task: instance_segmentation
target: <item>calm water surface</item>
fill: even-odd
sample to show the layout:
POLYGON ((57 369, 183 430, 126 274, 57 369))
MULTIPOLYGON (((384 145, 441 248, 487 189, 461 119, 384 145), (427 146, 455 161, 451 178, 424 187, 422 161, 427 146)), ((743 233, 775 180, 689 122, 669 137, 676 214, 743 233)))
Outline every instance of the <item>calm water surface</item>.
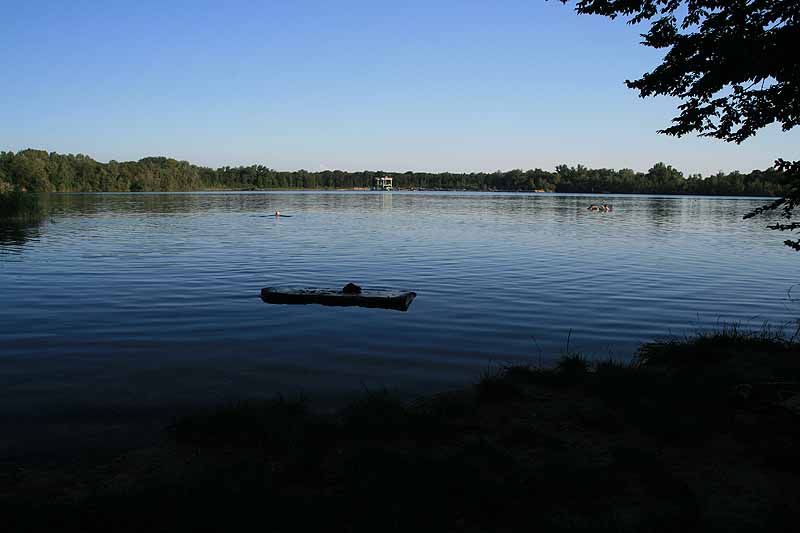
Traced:
POLYGON ((798 307, 786 297, 797 277, 800 257, 781 244, 779 235, 764 229, 765 221, 742 221, 740 216, 763 199, 622 196, 604 199, 615 205, 613 214, 590 213, 584 207, 603 198, 576 195, 280 192, 268 193, 51 195, 47 199, 52 219, 39 227, 0 231, 0 415, 100 404, 202 403, 227 399, 300 392, 316 398, 332 398, 364 388, 391 387, 414 395, 474 381, 488 365, 548 361, 567 346, 597 357, 629 358, 640 342, 671 334, 684 334, 725 322, 786 324, 798 316, 798 307), (271 285, 341 286, 348 282, 411 289, 419 295, 407 313, 370 309, 266 305, 259 299, 259 288, 271 285), (294 215, 283 220, 263 215, 277 210, 294 215))

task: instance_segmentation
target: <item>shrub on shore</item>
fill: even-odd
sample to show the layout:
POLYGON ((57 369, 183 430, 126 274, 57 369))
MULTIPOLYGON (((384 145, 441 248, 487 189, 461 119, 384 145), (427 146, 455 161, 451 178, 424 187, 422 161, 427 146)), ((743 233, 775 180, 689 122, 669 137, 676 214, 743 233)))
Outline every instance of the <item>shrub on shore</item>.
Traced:
MULTIPOLYGON (((386 438, 400 434, 430 433, 433 426, 449 425, 455 419, 470 415, 477 409, 527 401, 530 387, 562 389, 575 388, 627 411, 632 423, 661 428, 672 427, 675 420, 713 420, 719 410, 725 410, 731 400, 741 396, 742 385, 759 390, 778 384, 800 382, 800 344, 769 329, 753 332, 733 326, 726 326, 719 330, 675 340, 648 343, 641 346, 634 360, 627 362, 610 359, 595 362, 577 353, 566 353, 551 367, 518 365, 488 368, 474 386, 457 393, 440 395, 409 404, 385 390, 368 392, 332 417, 313 415, 304 400, 290 401, 280 398, 272 401, 231 405, 180 420, 172 429, 177 442, 197 445, 246 443, 266 448, 294 446, 311 434, 331 440, 357 437, 386 438)), ((703 428, 682 427, 688 434, 703 428)))
POLYGON ((728 329, 672 341, 646 344, 632 362, 593 361, 571 352, 551 368, 521 365, 487 369, 476 386, 408 402, 384 390, 369 391, 335 414, 315 414, 302 398, 231 404, 180 418, 171 428, 173 448, 146 452, 111 467, 94 482, 95 468, 84 475, 95 487, 79 497, 68 491, 63 506, 50 505, 46 514, 34 497, 29 508, 21 507, 18 488, 7 501, 12 525, 56 516, 54 523, 75 525, 75 530, 100 531, 119 516, 129 516, 122 529, 135 532, 155 523, 170 531, 236 529, 251 520, 261 520, 262 530, 299 531, 331 527, 348 531, 436 529, 440 531, 512 531, 530 529, 553 531, 681 531, 774 530, 774 525, 798 518, 798 499, 793 492, 800 475, 800 440, 795 415, 781 404, 786 398, 759 392, 800 376, 800 345, 778 335, 728 329), (753 394, 741 398, 739 386, 745 378, 753 394), (759 367, 742 365, 749 358, 759 367))
POLYGON ((646 343, 639 348, 636 355, 637 361, 644 367, 661 369, 673 372, 702 372, 707 379, 711 377, 738 380, 758 380, 769 379, 788 374, 797 379, 800 368, 800 346, 795 337, 787 338, 779 331, 766 326, 758 330, 747 330, 736 324, 725 324, 719 329, 706 332, 700 332, 691 337, 646 343))

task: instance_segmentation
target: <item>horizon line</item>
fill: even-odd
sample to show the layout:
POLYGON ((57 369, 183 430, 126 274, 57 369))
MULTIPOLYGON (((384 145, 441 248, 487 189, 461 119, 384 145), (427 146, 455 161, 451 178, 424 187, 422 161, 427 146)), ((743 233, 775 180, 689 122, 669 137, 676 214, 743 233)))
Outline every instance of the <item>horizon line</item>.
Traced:
POLYGON ((564 162, 557 165, 551 170, 541 167, 515 167, 506 169, 484 170, 463 170, 459 171, 449 170, 390 170, 378 168, 374 169, 363 168, 359 170, 348 170, 341 168, 319 168, 313 171, 307 168, 287 169, 279 169, 271 167, 261 162, 241 163, 237 165, 225 164, 216 167, 197 163, 187 159, 166 155, 146 155, 136 159, 119 160, 113 158, 103 161, 87 153, 79 152, 63 152, 53 151, 42 148, 27 147, 16 151, 12 150, 0 150, 0 153, 10 153, 15 155, 25 151, 36 151, 63 156, 85 156, 100 164, 121 163, 137 163, 150 158, 164 158, 187 163, 197 167, 218 170, 222 168, 245 168, 255 166, 261 166, 277 172, 306 172, 310 173, 333 172, 341 172, 352 173, 369 172, 393 174, 421 173, 432 174, 491 174, 512 172, 518 170, 523 172, 534 171, 540 171, 557 173, 556 168, 561 165, 565 165, 571 168, 583 167, 589 170, 608 170, 616 172, 624 170, 630 170, 636 173, 645 174, 659 163, 669 166, 678 171, 686 177, 699 176, 703 177, 737 172, 745 175, 757 171, 763 172, 774 169, 774 166, 763 168, 754 168, 748 171, 738 169, 729 171, 719 170, 715 173, 705 174, 701 172, 685 172, 664 160, 654 161, 647 170, 639 170, 629 167, 593 167, 578 163, 571 164, 564 162))

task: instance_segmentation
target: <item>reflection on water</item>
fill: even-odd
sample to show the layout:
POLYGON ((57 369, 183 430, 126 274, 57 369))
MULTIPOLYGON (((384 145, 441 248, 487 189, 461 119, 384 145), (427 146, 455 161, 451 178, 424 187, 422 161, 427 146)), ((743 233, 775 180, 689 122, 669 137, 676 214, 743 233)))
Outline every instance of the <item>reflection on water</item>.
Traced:
POLYGON ((41 210, 42 215, 40 219, 37 214, 36 220, 0 218, 0 254, 18 254, 22 252, 24 246, 28 241, 38 239, 40 232, 39 227, 46 222, 46 214, 49 208, 50 195, 38 195, 36 204, 41 210))
POLYGON ((786 300, 786 289, 796 281, 798 257, 764 228, 768 221, 742 221, 740 216, 764 200, 736 198, 440 193, 278 193, 50 195, 47 206, 51 221, 42 226, 0 228, 0 414, 98 402, 147 404, 208 402, 226 398, 298 391, 323 398, 367 387, 399 387, 412 395, 472 381, 489 364, 538 361, 540 348, 546 356, 562 350, 571 329, 571 346, 596 357, 629 357, 640 342, 671 333, 680 334, 726 321, 786 323, 798 313, 786 300), (360 308, 263 305, 258 291, 269 285, 340 286, 347 282, 413 290, 419 295, 407 314, 360 308), (605 202, 615 205, 612 213, 587 212, 586 205, 605 202), (283 219, 265 216, 278 210, 293 217, 283 219))
POLYGON ((19 253, 28 240, 39 238, 39 224, 34 224, 0 221, 0 253, 19 253))

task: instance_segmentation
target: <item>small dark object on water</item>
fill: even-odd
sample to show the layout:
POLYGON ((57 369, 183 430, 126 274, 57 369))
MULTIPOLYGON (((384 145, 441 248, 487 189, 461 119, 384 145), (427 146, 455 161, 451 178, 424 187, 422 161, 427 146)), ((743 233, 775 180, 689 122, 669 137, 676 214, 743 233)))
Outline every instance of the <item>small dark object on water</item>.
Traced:
POLYGON ((358 294, 362 293, 362 289, 358 285, 351 283, 349 283, 343 287, 342 292, 345 294, 358 294))
POLYGON ((355 306, 373 308, 379 308, 406 311, 416 296, 415 292, 386 289, 362 289, 356 285, 360 292, 346 292, 348 287, 341 289, 324 289, 289 287, 266 287, 261 290, 261 298, 265 303, 276 304, 318 304, 328 306, 355 306))

